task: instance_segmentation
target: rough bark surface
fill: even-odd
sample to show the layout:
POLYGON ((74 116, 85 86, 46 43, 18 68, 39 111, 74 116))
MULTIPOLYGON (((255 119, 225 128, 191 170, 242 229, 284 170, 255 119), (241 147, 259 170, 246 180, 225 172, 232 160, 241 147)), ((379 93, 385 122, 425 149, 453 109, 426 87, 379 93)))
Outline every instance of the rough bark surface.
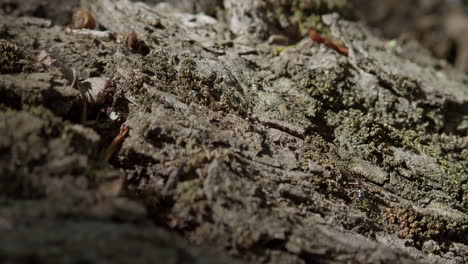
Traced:
MULTIPOLYGON (((6 1, 1 5, 0 30, 0 263, 75 263, 81 261, 89 263, 153 263, 158 260, 167 263, 466 263, 468 252, 468 76, 433 58, 424 48, 384 41, 375 36, 362 24, 353 20, 352 11, 345 1, 267 1, 235 0, 213 1, 169 1, 183 9, 212 15, 184 13, 166 3, 122 0, 81 0, 55 4, 70 16, 76 7, 88 10, 98 22, 98 30, 82 30, 64 26, 62 16, 36 12, 20 1, 6 1), (302 34, 312 25, 350 50, 347 56, 324 44, 318 44, 302 34)), ((48 11, 47 2, 35 1, 37 5, 48 11)))

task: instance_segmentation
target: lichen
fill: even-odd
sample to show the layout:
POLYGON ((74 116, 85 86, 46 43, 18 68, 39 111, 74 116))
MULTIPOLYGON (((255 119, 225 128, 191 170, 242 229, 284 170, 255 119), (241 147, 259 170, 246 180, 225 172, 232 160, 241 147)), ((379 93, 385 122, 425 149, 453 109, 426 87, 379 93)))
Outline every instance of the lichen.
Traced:
POLYGON ((303 35, 307 34, 307 30, 313 28, 321 31, 326 34, 329 34, 329 30, 321 20, 321 15, 329 13, 338 12, 345 17, 352 17, 352 13, 348 2, 343 0, 294 0, 292 4, 292 21, 296 22, 299 28, 299 32, 303 35))
POLYGON ((5 40, 0 40, 0 74, 14 73, 18 73, 23 71, 23 67, 27 64, 26 57, 25 53, 17 46, 5 40))
POLYGON ((416 247, 420 248, 424 241, 431 239, 435 240, 452 239, 464 243, 468 242, 466 235, 468 231, 468 225, 466 221, 457 221, 451 218, 439 215, 429 214, 419 212, 408 206, 401 206, 403 207, 387 208, 386 213, 386 218, 389 223, 398 225, 399 227, 398 235, 402 238, 409 239, 414 239, 416 247))
POLYGON ((419 133, 413 130, 395 130, 391 133, 394 140, 401 142, 404 147, 411 150, 423 153, 429 156, 438 164, 440 168, 448 177, 444 177, 443 191, 453 198, 456 207, 463 208, 468 208, 468 194, 466 190, 468 190, 468 162, 467 158, 468 141, 466 137, 461 137, 456 135, 436 134, 426 134, 422 132, 419 133))

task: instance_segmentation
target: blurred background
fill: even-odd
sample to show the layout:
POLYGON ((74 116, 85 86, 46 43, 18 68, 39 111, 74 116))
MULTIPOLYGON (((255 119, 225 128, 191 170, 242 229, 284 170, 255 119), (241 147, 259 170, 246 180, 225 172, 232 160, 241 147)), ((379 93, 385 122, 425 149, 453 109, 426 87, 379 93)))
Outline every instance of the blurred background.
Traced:
POLYGON ((435 57, 445 59, 452 64, 458 69, 468 73, 468 0, 409 0, 385 1, 350 0, 358 17, 365 22, 379 34, 388 39, 398 39, 402 41, 418 40, 422 45, 430 50, 435 57))

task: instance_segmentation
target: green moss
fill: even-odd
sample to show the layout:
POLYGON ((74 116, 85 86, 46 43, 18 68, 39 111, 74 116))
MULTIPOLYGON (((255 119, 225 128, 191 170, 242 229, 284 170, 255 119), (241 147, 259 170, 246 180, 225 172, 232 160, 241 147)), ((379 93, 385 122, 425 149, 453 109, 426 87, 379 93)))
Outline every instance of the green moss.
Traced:
POLYGON ((172 82, 177 76, 177 72, 171 63, 171 58, 169 54, 162 50, 153 50, 146 56, 144 56, 138 66, 143 70, 143 72, 148 74, 151 76, 155 76, 158 80, 163 82, 168 83, 172 82))
POLYGON ((15 73, 22 72, 24 67, 28 64, 25 53, 21 51, 19 47, 5 40, 0 40, 0 74, 15 73))
POLYGON ((356 152, 359 156, 368 161, 383 168, 387 171, 392 171, 402 164, 393 158, 393 152, 390 147, 392 142, 390 135, 391 127, 376 121, 376 120, 369 115, 365 115, 357 110, 351 110, 349 111, 342 111, 337 115, 339 124, 335 131, 336 136, 339 144, 346 144, 347 148, 356 152))
POLYGON ((352 18, 353 16, 351 9, 347 1, 343 0, 294 0, 291 7, 292 11, 292 19, 298 26, 300 34, 303 35, 307 34, 307 30, 312 28, 320 31, 326 35, 329 35, 329 30, 324 24, 321 20, 321 15, 336 12, 340 13, 343 17, 352 18))
POLYGON ((352 181, 344 171, 346 170, 346 165, 341 163, 338 157, 339 156, 332 144, 328 143, 324 138, 317 134, 309 135, 305 140, 305 147, 299 154, 298 159, 298 163, 303 171, 317 170, 312 167, 319 167, 320 172, 310 177, 310 180, 317 186, 316 191, 324 194, 328 198, 336 198, 350 202, 351 202, 354 195, 353 191, 347 183, 352 181))
POLYGON ((425 154, 431 157, 439 166, 441 170, 448 176, 443 178, 443 191, 451 197, 455 202, 457 207, 464 208, 468 208, 468 149, 468 142, 465 137, 460 137, 455 135, 435 134, 429 135, 423 132, 417 132, 413 130, 398 130, 394 129, 391 134, 395 141, 399 141, 405 148, 425 154))
POLYGON ((216 75, 210 74, 206 76, 202 74, 195 60, 191 59, 182 60, 179 64, 177 69, 172 65, 170 56, 164 51, 159 51, 153 51, 143 59, 142 63, 138 65, 144 72, 156 77, 154 79, 158 80, 155 83, 148 79, 141 79, 135 78, 135 83, 129 84, 134 92, 136 97, 140 98, 139 102, 148 107, 154 102, 154 98, 140 91, 143 83, 148 83, 160 90, 177 95, 179 99, 185 103, 195 102, 207 106, 216 111, 220 110, 225 111, 234 108, 227 101, 223 101, 221 96, 223 89, 215 89, 216 83, 216 75))
POLYGON ((361 99, 359 99, 354 88, 355 84, 353 82, 349 71, 344 67, 339 66, 329 69, 323 68, 319 68, 312 70, 308 70, 302 74, 298 74, 293 77, 295 82, 299 83, 298 89, 311 96, 316 101, 309 102, 307 106, 307 114, 311 117, 323 116, 327 110, 331 110, 337 112, 344 109, 355 108, 362 104, 361 99))
POLYGON ((434 179, 417 171, 408 174, 408 166, 405 160, 395 157, 393 148, 401 148, 409 152, 422 153, 432 158, 439 166, 441 172, 445 174, 439 176, 439 183, 443 192, 451 198, 431 198, 451 205, 457 208, 467 208, 468 163, 467 156, 468 143, 465 138, 454 135, 449 136, 436 134, 428 134, 424 131, 398 129, 390 125, 379 122, 369 114, 365 115, 359 110, 348 110, 337 113, 328 110, 326 119, 330 127, 334 129, 335 142, 365 160, 380 167, 389 173, 391 189, 406 198, 415 201, 431 196, 432 190, 429 186, 433 185, 427 182, 434 179))

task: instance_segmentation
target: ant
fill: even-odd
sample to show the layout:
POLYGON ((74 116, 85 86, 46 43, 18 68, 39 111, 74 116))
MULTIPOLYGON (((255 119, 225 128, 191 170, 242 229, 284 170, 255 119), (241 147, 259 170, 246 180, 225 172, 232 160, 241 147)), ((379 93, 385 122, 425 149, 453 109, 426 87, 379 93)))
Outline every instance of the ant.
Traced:
POLYGON ((345 184, 352 185, 353 185, 358 189, 351 192, 354 193, 352 194, 357 193, 357 198, 360 200, 364 199, 366 195, 365 196, 365 191, 363 190, 363 186, 361 182, 362 181, 356 180, 353 182, 348 182, 345 184))

